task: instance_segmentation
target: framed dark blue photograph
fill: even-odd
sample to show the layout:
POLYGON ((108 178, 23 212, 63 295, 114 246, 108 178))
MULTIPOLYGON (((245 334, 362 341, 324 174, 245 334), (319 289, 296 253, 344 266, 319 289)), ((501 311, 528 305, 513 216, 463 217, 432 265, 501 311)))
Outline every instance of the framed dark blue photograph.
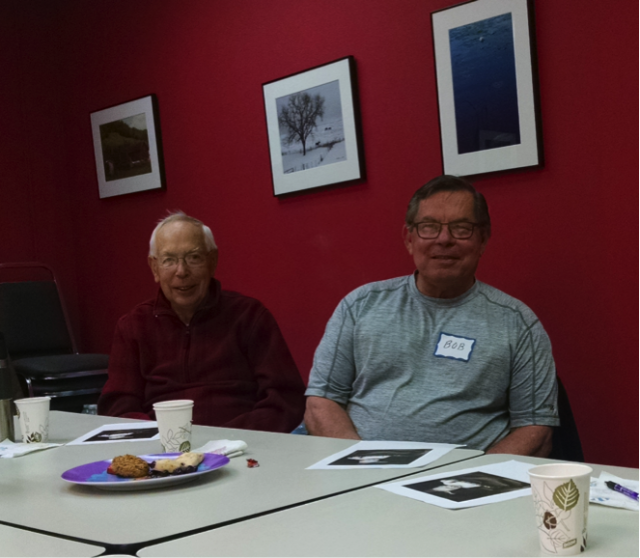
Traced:
POLYGON ((462 176, 471 176, 487 173, 543 166, 541 123, 538 97, 533 0, 474 0, 432 13, 432 24, 437 82, 442 152, 444 173, 462 176))

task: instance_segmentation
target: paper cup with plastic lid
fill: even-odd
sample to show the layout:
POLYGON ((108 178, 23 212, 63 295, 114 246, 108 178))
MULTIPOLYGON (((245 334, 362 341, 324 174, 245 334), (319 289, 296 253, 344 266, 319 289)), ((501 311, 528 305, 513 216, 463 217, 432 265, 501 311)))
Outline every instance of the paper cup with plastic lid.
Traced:
POLYGON ((585 465, 574 463, 553 463, 534 467, 528 471, 531 483, 536 522, 541 548, 544 553, 561 556, 576 555, 585 550, 587 542, 587 527, 591 468, 585 465))
POLYGON ((162 446, 165 453, 182 452, 188 452, 191 448, 191 438, 192 416, 194 403, 193 400, 173 400, 154 403, 153 406, 155 413, 162 446))
POLYGON ((50 397, 35 397, 15 400, 23 442, 26 443, 43 443, 48 441, 49 435, 49 423, 50 397))

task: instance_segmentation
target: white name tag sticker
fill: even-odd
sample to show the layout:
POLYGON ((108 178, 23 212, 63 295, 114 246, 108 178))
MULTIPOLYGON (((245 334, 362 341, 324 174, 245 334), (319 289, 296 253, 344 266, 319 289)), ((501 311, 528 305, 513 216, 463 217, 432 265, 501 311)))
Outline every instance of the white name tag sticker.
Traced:
POLYGON ((474 345, 476 340, 448 334, 442 332, 435 351, 434 356, 465 361, 469 361, 474 345))

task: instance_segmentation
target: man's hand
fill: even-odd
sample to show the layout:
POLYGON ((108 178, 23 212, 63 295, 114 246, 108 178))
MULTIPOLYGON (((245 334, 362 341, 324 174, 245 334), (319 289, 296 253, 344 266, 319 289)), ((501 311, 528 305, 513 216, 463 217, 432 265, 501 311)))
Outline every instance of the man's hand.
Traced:
POLYGON ((306 403, 306 411, 304 417, 305 425, 310 435, 348 439, 361 440, 353 423, 345 410, 336 402, 320 397, 308 396, 306 403))
POLYGON ((547 426, 528 426, 514 429, 503 439, 487 450, 486 454, 498 453, 502 453, 518 455, 525 455, 537 457, 546 457, 550 454, 552 447, 552 428, 547 426))

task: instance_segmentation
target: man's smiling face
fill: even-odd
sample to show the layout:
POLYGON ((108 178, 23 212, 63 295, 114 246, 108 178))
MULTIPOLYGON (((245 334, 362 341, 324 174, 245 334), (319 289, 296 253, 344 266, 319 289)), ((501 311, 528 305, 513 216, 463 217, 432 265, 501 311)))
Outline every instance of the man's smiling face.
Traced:
POLYGON ((160 284, 161 289, 175 311, 184 323, 189 323, 198 306, 207 298, 209 282, 215 271, 217 260, 217 249, 208 252, 202 230, 197 226, 191 223, 183 221, 174 221, 165 225, 158 230, 156 236, 156 257, 149 257, 149 263, 156 282, 160 284), (188 266, 184 258, 187 254, 201 254, 204 258, 204 265, 193 267, 188 266), (175 257, 179 258, 177 265, 171 269, 164 269, 160 262, 167 257, 175 257))
MULTIPOLYGON (((412 256, 418 272, 416 283, 419 290, 427 296, 442 298, 453 298, 461 295, 474 285, 477 266, 488 241, 481 227, 475 227, 472 236, 467 239, 457 239, 452 237, 448 227, 444 225, 437 238, 431 239, 420 238, 415 227, 405 230, 405 245, 412 256)), ((461 222, 475 223, 474 202, 472 193, 464 191, 439 192, 420 202, 414 224, 425 222, 450 223, 461 222)))

